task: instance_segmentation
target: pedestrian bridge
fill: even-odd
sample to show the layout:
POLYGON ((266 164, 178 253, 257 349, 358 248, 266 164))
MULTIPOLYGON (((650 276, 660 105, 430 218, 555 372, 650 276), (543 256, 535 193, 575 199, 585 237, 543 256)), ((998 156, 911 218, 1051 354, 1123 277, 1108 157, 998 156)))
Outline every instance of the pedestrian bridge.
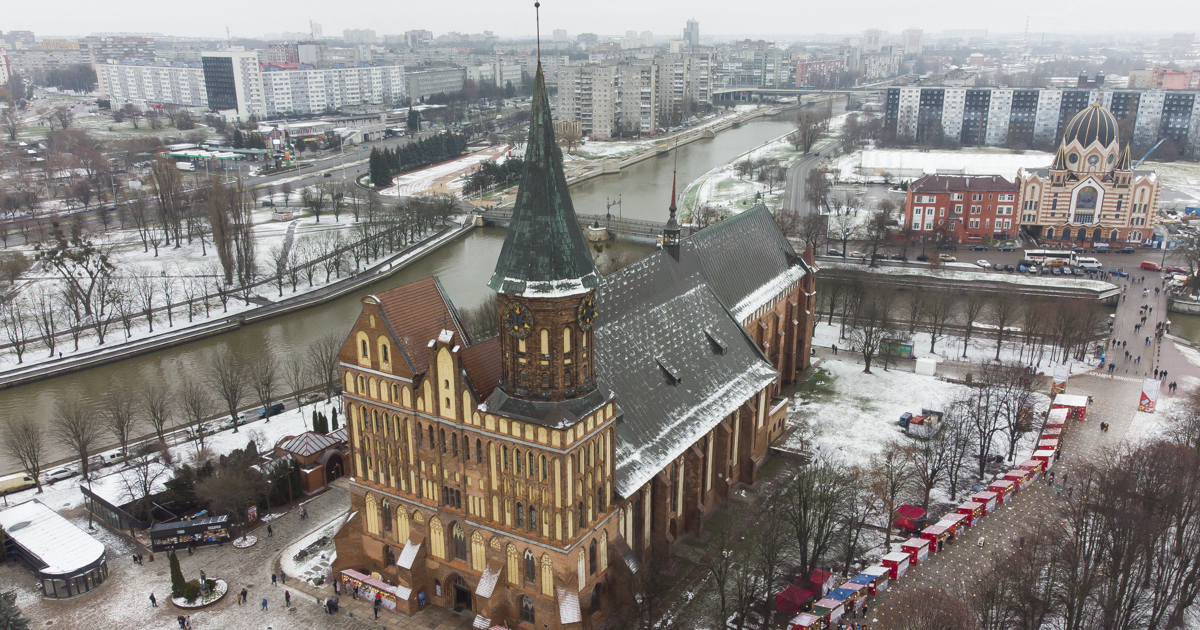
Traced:
MULTIPOLYGON (((577 217, 581 226, 586 232, 588 228, 606 228, 609 235, 620 236, 634 240, 655 242, 666 224, 658 222, 623 218, 609 215, 597 215, 579 214, 577 217)), ((483 224, 507 227, 512 217, 512 211, 508 209, 488 209, 477 215, 483 224)))

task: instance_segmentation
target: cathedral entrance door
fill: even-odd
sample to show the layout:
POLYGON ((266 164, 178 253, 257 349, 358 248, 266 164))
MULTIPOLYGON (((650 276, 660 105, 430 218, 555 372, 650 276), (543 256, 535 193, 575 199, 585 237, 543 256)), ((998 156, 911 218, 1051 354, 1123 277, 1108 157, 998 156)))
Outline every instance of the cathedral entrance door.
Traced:
POLYGON ((468 610, 472 608, 472 602, 471 591, 461 578, 456 576, 453 581, 452 586, 454 594, 454 603, 455 607, 461 607, 468 610))

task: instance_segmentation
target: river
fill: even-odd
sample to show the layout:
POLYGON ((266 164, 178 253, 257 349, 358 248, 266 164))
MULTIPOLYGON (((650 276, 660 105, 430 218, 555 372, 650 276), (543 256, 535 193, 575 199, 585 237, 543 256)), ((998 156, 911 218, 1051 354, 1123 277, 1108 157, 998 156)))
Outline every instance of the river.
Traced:
MULTIPOLYGON (((0 391, 0 408, 5 418, 31 414, 49 429, 56 401, 75 397, 95 402, 108 389, 122 385, 136 393, 148 379, 161 379, 174 389, 186 378, 203 379, 203 364, 217 351, 226 346, 247 359, 268 351, 282 362, 303 353, 311 343, 332 330, 347 330, 360 309, 360 298, 436 274, 453 302, 461 309, 480 303, 491 291, 486 287, 506 233, 501 227, 476 229, 374 286, 325 304, 244 327, 236 331, 95 368, 0 391)), ((606 198, 622 197, 622 212, 631 218, 665 221, 671 188, 672 158, 653 158, 623 169, 621 173, 584 181, 571 189, 576 211, 585 214, 604 214, 606 198)), ((681 146, 678 151, 679 191, 710 169, 789 131, 789 115, 757 120, 718 134, 715 138, 681 146)), ((69 456, 66 450, 53 443, 47 445, 53 460, 69 456)), ((16 472, 16 464, 4 458, 0 463, 1 473, 16 472)), ((651 248, 626 244, 645 255, 651 248)), ((139 434, 149 434, 147 425, 139 425, 139 434)), ((102 442, 114 444, 105 431, 102 442)))

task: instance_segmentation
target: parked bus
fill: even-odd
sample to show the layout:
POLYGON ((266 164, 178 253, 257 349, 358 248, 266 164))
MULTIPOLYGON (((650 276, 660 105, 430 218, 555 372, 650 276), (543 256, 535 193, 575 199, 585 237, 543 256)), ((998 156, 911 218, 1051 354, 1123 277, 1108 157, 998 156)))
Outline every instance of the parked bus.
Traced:
POLYGON ((1078 256, 1075 252, 1067 250, 1024 250, 1024 258, 1039 264, 1044 264, 1051 260, 1062 260, 1067 264, 1074 266, 1078 266, 1078 256))

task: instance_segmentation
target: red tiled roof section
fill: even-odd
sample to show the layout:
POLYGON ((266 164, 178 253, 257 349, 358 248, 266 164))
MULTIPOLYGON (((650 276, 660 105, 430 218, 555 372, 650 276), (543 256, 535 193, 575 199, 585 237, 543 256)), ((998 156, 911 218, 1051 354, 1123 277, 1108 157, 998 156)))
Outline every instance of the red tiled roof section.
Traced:
POLYGON ((499 337, 494 337, 462 351, 461 361, 480 401, 486 400, 498 385, 501 375, 501 353, 499 337))
POLYGON ((383 313, 413 365, 415 375, 426 371, 429 361, 428 343, 439 336, 440 330, 447 329, 455 331, 455 343, 465 346, 467 342, 447 297, 435 276, 404 285, 375 295, 378 299, 383 313))
POLYGON ((909 187, 910 191, 916 193, 976 192, 1015 192, 1019 190, 1017 182, 1012 182, 1001 176, 936 175, 926 175, 914 181, 909 187))

